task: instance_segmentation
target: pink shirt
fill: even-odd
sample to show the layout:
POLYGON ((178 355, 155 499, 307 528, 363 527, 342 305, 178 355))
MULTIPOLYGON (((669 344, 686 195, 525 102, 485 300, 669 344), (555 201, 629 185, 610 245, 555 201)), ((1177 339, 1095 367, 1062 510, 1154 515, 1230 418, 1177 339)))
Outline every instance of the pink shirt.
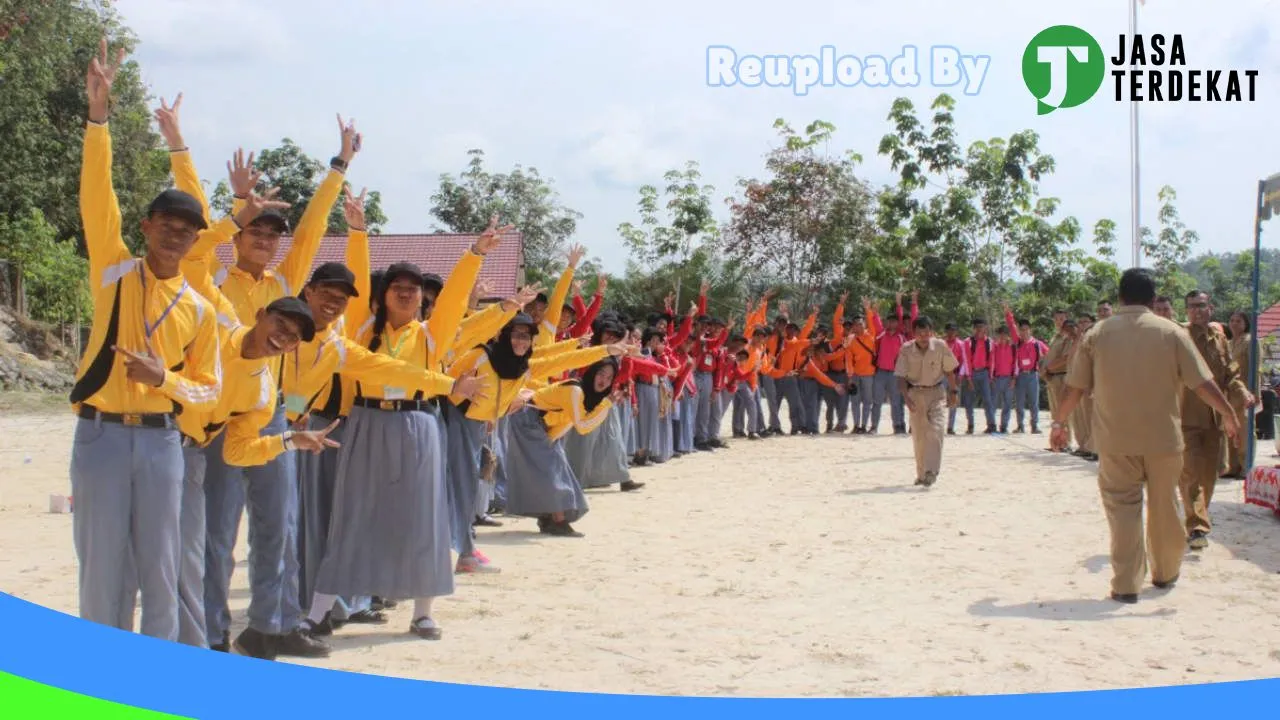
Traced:
MULTIPOLYGON (((871 319, 871 330, 877 337, 877 369, 892 373, 896 371, 897 358, 903 346, 912 339, 908 333, 902 330, 892 334, 885 332, 877 313, 872 310, 871 319)), ((903 323, 903 309, 900 305, 896 308, 899 328, 910 327, 903 323)), ((911 325, 918 319, 918 306, 913 304, 911 311, 911 325)))
MULTIPOLYGON (((1038 372, 1039 361, 1048 353, 1048 345, 1033 337, 1025 342, 1020 339, 1014 341, 1014 349, 1017 366, 1017 373, 1038 372)), ((1019 338, 1017 324, 1011 312, 1006 314, 1006 322, 1014 338, 1019 338)))
POLYGON ((993 348, 993 368, 992 375, 995 377, 1007 377, 1016 374, 1015 350, 1012 344, 1006 344, 996 343, 993 348))
POLYGON ((959 364, 956 371, 958 377, 969 377, 971 374, 968 355, 968 345, 966 341, 959 338, 947 342, 948 345, 959 364))
POLYGON ((978 338, 975 336, 966 341, 966 350, 972 345, 971 359, 972 371, 988 370, 990 366, 987 347, 989 342, 994 347, 994 342, 989 336, 984 338, 978 338))

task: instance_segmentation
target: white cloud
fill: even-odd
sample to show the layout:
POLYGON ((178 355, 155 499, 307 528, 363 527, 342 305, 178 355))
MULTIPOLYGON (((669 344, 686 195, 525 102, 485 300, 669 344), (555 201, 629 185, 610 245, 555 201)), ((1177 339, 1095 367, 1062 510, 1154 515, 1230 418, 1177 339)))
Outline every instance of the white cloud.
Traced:
MULTIPOLYGON (((585 214, 578 237, 615 270, 626 260, 615 226, 634 219, 638 185, 661 182, 663 172, 697 159, 720 204, 739 178, 763 173, 762 158, 776 138, 771 122, 782 116, 799 129, 813 119, 828 119, 838 127, 831 150, 857 149, 866 159, 863 172, 875 183, 893 179, 888 164, 874 154, 893 98, 906 94, 924 118, 939 89, 820 88, 804 98, 776 88, 708 88, 705 83, 706 46, 726 43, 741 53, 816 53, 822 45, 836 45, 841 53, 897 55, 903 45, 949 45, 993 59, 980 96, 957 96, 957 122, 963 144, 1033 128, 1059 168, 1042 186, 1087 227, 1107 216, 1126 229, 1129 223, 1128 108, 1110 101, 1110 84, 1087 106, 1038 117, 1020 76, 1020 59, 1029 37, 1050 24, 1077 24, 1097 36, 1108 53, 1129 22, 1122 0, 1084 0, 1062 7, 1014 0, 862 2, 693 2, 677 0, 602 5, 584 0, 494 0, 482 11, 450 3, 397 0, 356 6, 337 0, 278 0, 270 3, 122 0, 120 8, 143 42, 138 56, 157 94, 186 91, 183 124, 202 170, 216 180, 233 148, 272 145, 287 134, 318 158, 335 150, 334 112, 355 116, 366 135, 366 149, 353 167, 352 182, 381 190, 393 231, 414 232, 430 226, 427 200, 440 173, 462 171, 469 147, 483 147, 492 170, 532 165, 554 180, 564 202, 585 214)), ((1167 183, 1177 188, 1182 219, 1202 234, 1201 250, 1241 249, 1249 245, 1255 180, 1280 169, 1280 151, 1270 140, 1279 106, 1275 89, 1280 69, 1280 43, 1273 42, 1274 0, 1242 0, 1216 5, 1188 0, 1153 0, 1140 9, 1140 30, 1182 34, 1191 66, 1260 68, 1258 103, 1235 105, 1142 105, 1143 219, 1154 224, 1157 189, 1167 183)))

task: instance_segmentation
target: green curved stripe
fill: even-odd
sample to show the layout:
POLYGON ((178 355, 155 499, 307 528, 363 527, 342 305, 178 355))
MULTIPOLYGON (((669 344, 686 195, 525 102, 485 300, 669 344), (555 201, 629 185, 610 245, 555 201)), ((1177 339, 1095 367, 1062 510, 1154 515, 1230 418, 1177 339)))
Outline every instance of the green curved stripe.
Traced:
POLYGON ((0 672, 0 717, 15 720, 39 720, 59 718, 91 718, 95 720, 150 720, 181 719, 177 716, 132 707, 79 694, 0 672))

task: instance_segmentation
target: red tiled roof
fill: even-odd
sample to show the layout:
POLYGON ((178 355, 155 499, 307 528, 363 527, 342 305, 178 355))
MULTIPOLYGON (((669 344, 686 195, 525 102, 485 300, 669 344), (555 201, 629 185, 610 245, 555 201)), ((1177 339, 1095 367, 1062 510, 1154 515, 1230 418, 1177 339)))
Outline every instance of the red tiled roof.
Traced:
MULTIPOLYGON (((477 239, 478 235, 441 233, 431 234, 369 235, 371 270, 381 270, 396 262, 411 262, 417 264, 424 272, 436 274, 446 278, 458 259, 477 239)), ((510 232, 503 235, 501 244, 486 256, 479 277, 490 285, 489 297, 506 298, 516 293, 523 259, 523 240, 520 232, 510 232)), ((324 237, 312 265, 312 270, 324 262, 345 262, 346 235, 324 237)), ((234 249, 232 244, 226 243, 217 247, 216 254, 219 261, 225 265, 234 263, 234 249)), ((273 264, 278 264, 292 247, 292 237, 286 236, 281 238, 273 264)))
POLYGON ((1257 338, 1265 338, 1280 331, 1280 303, 1278 303, 1262 311, 1257 318, 1257 338))

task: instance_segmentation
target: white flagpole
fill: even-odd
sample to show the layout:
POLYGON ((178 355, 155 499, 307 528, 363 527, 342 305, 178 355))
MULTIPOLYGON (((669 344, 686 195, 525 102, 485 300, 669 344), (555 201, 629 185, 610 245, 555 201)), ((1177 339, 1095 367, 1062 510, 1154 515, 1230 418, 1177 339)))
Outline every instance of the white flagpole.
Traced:
MULTIPOLYGON (((1141 223, 1140 156, 1138 103, 1131 99, 1130 106, 1131 195, 1132 267, 1141 267, 1141 223)), ((1132 48, 1137 32, 1137 8, 1138 0, 1130 0, 1129 48, 1132 48)), ((1134 67, 1130 66, 1130 72, 1135 71, 1134 67)))

